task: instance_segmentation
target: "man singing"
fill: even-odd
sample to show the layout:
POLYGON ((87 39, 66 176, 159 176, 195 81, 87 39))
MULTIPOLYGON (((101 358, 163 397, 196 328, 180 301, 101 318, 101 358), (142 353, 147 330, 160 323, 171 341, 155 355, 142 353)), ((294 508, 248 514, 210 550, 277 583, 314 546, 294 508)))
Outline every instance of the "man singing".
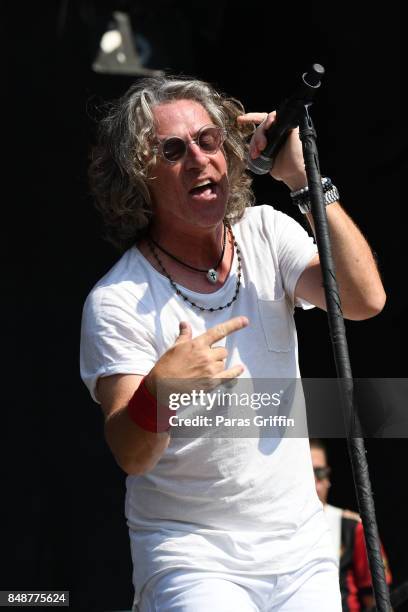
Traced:
MULTIPOLYGON (((275 113, 245 113, 242 105, 203 82, 184 78, 155 77, 137 81, 102 119, 90 169, 91 186, 112 241, 125 253, 92 290, 84 305, 81 346, 81 374, 95 401, 100 403, 104 414, 106 439, 117 462, 127 474, 126 510, 134 569, 135 610, 172 612, 341 611, 338 574, 327 525, 315 491, 308 438, 175 437, 167 421, 156 414, 156 395, 167 379, 300 379, 294 306, 326 308, 319 259, 314 241, 295 220, 269 206, 254 206, 246 164, 247 154, 257 157, 266 145, 266 132, 275 119, 275 113)), ((366 319, 382 311, 386 296, 369 245, 337 200, 337 189, 328 178, 322 179, 344 317, 355 320, 366 319)), ((292 203, 300 205, 312 226, 302 149, 297 130, 292 131, 270 174, 289 187, 292 203)))

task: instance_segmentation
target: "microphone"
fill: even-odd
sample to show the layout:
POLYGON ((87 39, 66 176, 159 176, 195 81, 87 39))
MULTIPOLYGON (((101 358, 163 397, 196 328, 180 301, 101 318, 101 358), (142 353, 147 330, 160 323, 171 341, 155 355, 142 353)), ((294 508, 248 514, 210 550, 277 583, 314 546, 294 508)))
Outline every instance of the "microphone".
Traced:
POLYGON ((272 167, 276 156, 286 140, 291 129, 298 126, 300 113, 304 110, 305 105, 311 104, 316 91, 321 86, 321 80, 325 71, 322 65, 318 64, 313 64, 312 68, 307 72, 302 75, 302 84, 294 94, 282 102, 279 107, 276 114, 276 119, 266 132, 267 144, 265 148, 262 152, 256 159, 248 158, 247 163, 247 169, 256 174, 260 175, 268 173, 272 167))

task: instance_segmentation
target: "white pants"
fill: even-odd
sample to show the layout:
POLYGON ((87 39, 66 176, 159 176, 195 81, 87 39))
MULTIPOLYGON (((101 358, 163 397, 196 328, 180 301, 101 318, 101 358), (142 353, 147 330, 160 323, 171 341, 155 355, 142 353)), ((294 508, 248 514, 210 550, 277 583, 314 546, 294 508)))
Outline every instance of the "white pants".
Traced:
POLYGON ((288 573, 263 577, 237 576, 225 573, 184 570, 169 571, 152 578, 142 590, 141 599, 136 609, 140 612, 270 612, 274 611, 285 612, 342 612, 341 604, 338 569, 334 562, 325 560, 321 562, 315 561, 296 571, 288 573))

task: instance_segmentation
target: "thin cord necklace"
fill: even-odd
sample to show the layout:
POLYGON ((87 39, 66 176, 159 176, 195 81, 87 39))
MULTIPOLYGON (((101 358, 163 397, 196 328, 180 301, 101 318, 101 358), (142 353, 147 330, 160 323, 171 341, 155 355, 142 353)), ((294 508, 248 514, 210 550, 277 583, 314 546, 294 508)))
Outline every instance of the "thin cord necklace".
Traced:
POLYGON ((238 298, 241 282, 242 271, 241 258, 241 253, 230 226, 227 227, 231 233, 231 237, 233 242, 233 246, 236 250, 238 263, 237 274, 237 281, 234 295, 230 301, 222 306, 215 308, 209 308, 199 305, 192 301, 184 294, 182 292, 168 273, 155 250, 153 241, 148 236, 147 242, 151 252, 164 274, 168 279, 175 292, 193 307, 201 311, 208 311, 212 312, 225 309, 231 305, 238 298))
POLYGON ((207 269, 203 269, 197 268, 177 258, 177 257, 166 250, 160 245, 149 235, 149 239, 153 244, 157 248, 171 258, 176 261, 180 264, 186 267, 195 271, 205 273, 208 281, 213 284, 217 283, 218 278, 218 274, 217 270, 221 263, 223 259, 225 251, 226 243, 226 224, 224 224, 223 243, 222 252, 220 257, 218 261, 214 267, 207 269))

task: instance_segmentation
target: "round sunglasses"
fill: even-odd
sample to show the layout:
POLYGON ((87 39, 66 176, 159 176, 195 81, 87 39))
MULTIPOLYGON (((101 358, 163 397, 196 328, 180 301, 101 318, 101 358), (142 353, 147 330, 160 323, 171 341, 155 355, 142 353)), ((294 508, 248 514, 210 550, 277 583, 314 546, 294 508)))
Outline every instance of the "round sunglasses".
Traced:
POLYGON ((221 127, 210 125, 204 125, 198 132, 195 139, 189 140, 185 140, 180 137, 174 136, 169 136, 162 140, 153 148, 153 152, 160 155, 167 163, 175 163, 183 159, 187 152, 188 146, 193 143, 197 145, 203 153, 212 155, 216 153, 220 148, 225 140, 227 133, 225 129, 221 127))

